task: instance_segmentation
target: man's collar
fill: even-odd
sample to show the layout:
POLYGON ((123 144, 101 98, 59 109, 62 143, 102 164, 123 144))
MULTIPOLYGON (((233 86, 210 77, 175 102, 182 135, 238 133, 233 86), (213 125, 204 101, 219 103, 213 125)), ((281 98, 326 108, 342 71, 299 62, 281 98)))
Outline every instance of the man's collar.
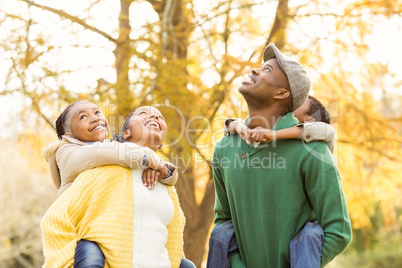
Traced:
MULTIPOLYGON (((293 112, 289 112, 278 121, 271 129, 272 130, 278 130, 292 127, 300 124, 300 122, 294 117, 294 113, 293 112)), ((247 116, 244 123, 247 126, 248 121, 249 117, 247 116)))
POLYGON ((301 123, 294 117, 294 113, 293 112, 289 112, 278 121, 272 128, 272 130, 278 130, 292 127, 297 125, 301 123))
MULTIPOLYGON (((298 125, 300 125, 300 122, 294 117, 294 113, 293 112, 289 112, 291 113, 288 113, 279 120, 271 129, 272 130, 278 130, 292 127, 298 125)), ((260 143, 261 142, 251 142, 251 146, 252 146, 255 148, 257 148, 260 143)), ((245 124, 247 127, 248 116, 245 120, 245 124)))

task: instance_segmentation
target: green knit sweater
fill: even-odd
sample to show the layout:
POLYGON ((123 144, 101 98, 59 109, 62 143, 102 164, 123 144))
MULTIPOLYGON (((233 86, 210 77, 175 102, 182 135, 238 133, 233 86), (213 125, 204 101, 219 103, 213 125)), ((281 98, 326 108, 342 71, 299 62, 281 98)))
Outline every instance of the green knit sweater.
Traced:
MULTIPOLYGON (((262 144, 255 148, 242 140, 238 134, 223 138, 216 144, 213 162, 215 186, 216 190, 215 213, 215 224, 218 225, 232 218, 240 254, 235 254, 231 261, 233 268, 240 267, 264 268, 271 267, 290 267, 289 246, 290 241, 299 231, 307 221, 317 219, 325 233, 321 263, 322 267, 330 262, 334 257, 342 252, 350 242, 352 237, 350 220, 335 160, 324 142, 318 142, 304 143, 299 140, 279 140, 275 142, 262 144)), ((276 124, 273 129, 284 129, 295 125, 299 122, 293 117, 293 113, 289 113, 276 124)))

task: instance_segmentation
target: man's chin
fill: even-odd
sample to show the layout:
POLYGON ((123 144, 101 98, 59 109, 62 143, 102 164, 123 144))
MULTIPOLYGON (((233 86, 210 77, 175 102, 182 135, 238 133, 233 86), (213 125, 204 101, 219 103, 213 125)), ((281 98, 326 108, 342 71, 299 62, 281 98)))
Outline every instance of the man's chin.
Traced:
POLYGON ((250 94, 250 90, 248 89, 244 86, 240 86, 238 89, 238 92, 243 95, 243 97, 247 98, 245 97, 247 96, 250 94))

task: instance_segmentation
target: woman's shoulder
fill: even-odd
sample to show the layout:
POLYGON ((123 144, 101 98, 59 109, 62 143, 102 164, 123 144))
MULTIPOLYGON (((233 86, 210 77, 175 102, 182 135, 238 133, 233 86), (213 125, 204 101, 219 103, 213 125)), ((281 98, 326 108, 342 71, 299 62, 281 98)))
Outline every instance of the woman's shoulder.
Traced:
POLYGON ((81 174, 85 173, 96 174, 101 174, 107 176, 118 176, 122 174, 127 174, 131 175, 131 171, 132 172, 130 168, 119 166, 121 165, 104 165, 106 166, 102 166, 91 169, 84 172, 81 174))
POLYGON ((107 166, 102 166, 90 169, 83 172, 75 179, 74 184, 78 184, 99 185, 112 185, 121 182, 126 180, 124 179, 131 179, 131 169, 129 168, 122 167, 118 165, 105 165, 107 166))

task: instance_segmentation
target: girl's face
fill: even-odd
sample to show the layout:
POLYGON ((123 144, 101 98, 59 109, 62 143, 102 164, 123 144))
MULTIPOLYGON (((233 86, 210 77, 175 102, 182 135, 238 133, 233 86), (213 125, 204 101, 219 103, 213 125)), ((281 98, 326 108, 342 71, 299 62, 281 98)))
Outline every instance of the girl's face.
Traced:
POLYGON ((107 137, 108 133, 108 121, 100 111, 96 105, 90 102, 84 101, 78 103, 71 109, 67 116, 71 118, 71 135, 80 140, 86 142, 90 142, 103 141, 107 137))
POLYGON ((135 143, 141 146, 145 146, 150 148, 156 151, 162 144, 165 139, 167 131, 167 125, 164 118, 158 109, 150 106, 143 106, 135 110, 130 120, 127 130, 122 134, 127 141, 135 143))

